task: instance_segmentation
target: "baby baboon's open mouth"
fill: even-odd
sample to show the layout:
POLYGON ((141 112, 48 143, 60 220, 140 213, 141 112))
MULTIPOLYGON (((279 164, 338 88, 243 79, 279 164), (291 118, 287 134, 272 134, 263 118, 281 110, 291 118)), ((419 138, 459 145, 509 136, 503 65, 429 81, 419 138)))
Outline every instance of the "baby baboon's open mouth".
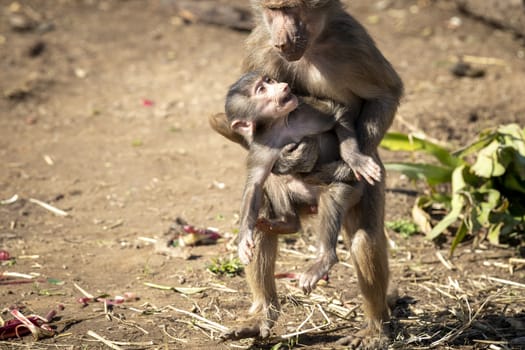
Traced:
POLYGON ((293 99, 293 94, 289 91, 286 95, 282 96, 279 102, 279 105, 282 106, 286 105, 289 102, 293 99))

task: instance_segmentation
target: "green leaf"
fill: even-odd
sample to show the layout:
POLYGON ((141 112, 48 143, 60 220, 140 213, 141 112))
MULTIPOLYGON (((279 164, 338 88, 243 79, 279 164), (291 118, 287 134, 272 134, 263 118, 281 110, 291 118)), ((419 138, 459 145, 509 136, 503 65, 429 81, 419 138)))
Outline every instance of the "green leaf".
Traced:
POLYGON ((500 241, 499 239, 501 232, 501 228, 505 225, 503 224, 505 223, 501 222, 490 226, 489 229, 487 237, 490 243, 497 245, 498 245, 500 241))
POLYGON ((525 162, 525 129, 517 124, 509 124, 486 130, 480 133, 476 141, 453 153, 449 152, 446 148, 417 137, 394 133, 389 133, 382 144, 387 149, 412 152, 421 151, 433 156, 441 163, 437 165, 414 163, 394 163, 386 164, 386 169, 403 173, 411 179, 425 181, 432 187, 427 195, 419 197, 413 209, 413 218, 425 232, 427 238, 434 239, 453 225, 458 228, 451 246, 451 253, 467 234, 474 234, 493 243, 506 242, 519 242, 525 239, 525 162), (427 210, 440 207, 446 208, 449 212, 429 231, 427 225, 430 219, 427 210), (434 186, 440 184, 449 184, 452 186, 434 186))
POLYGON ((504 165, 500 161, 499 154, 500 145, 497 140, 493 140, 488 146, 479 151, 478 156, 475 163, 470 169, 478 176, 486 178, 496 177, 500 176, 504 174, 506 169, 504 165))
POLYGON ((438 203, 443 205, 447 207, 448 208, 450 207, 451 197, 451 196, 445 193, 443 193, 435 192, 431 194, 430 199, 432 201, 425 206, 429 206, 434 203, 438 203))
POLYGON ((427 239, 432 240, 436 238, 446 229, 451 225, 458 219, 465 204, 465 198, 460 194, 456 194, 452 199, 452 208, 450 212, 438 223, 426 237, 427 239))
POLYGON ((510 145, 517 150, 520 155, 525 156, 525 128, 521 129, 518 124, 506 124, 508 125, 503 125, 499 127, 497 131, 502 135, 504 135, 505 143, 506 145, 510 145))
POLYGON ((525 194, 525 181, 521 180, 520 180, 512 173, 506 173, 504 179, 503 184, 507 189, 525 194))
POLYGON ((280 350, 283 345, 283 344, 284 343, 280 342, 272 346, 271 350, 280 350))
POLYGON ((513 163, 514 167, 513 168, 514 172, 516 172, 522 181, 525 181, 525 155, 520 154, 519 152, 515 152, 514 155, 513 163))
POLYGON ((413 180, 426 180, 431 185, 435 185, 450 182, 452 172, 451 168, 427 164, 415 163, 386 163, 385 168, 390 171, 400 172, 408 177, 413 180))
POLYGON ((53 278, 47 278, 47 281, 48 283, 56 285, 61 286, 65 284, 65 282, 61 280, 53 278))
POLYGON ((462 165, 453 170, 451 178, 452 190, 453 195, 466 188, 466 182, 464 178, 464 174, 466 167, 465 165, 462 165))
POLYGON ((451 245, 450 252, 451 255, 456 248, 458 244, 462 242, 466 235, 467 235, 468 231, 466 224, 463 222, 461 222, 460 226, 459 226, 453 241, 451 245))
POLYGON ((484 201, 480 201, 477 218, 478 222, 484 227, 487 227, 490 223, 489 218, 491 213, 500 203, 501 194, 496 190, 490 189, 484 192, 485 199, 484 201))
POLYGON ((460 159, 452 155, 450 151, 443 147, 418 137, 399 133, 392 132, 386 134, 381 143, 381 146, 389 150, 396 151, 410 151, 412 152, 420 150, 435 157, 441 164, 451 167, 455 167, 461 163, 460 159))
POLYGON ((460 149, 456 151, 452 152, 452 155, 459 158, 462 158, 466 156, 477 152, 481 149, 485 147, 491 142, 495 139, 496 135, 493 133, 491 134, 483 137, 460 149))
POLYGON ((437 237, 445 230, 456 221, 457 221, 462 212, 462 211, 465 206, 465 197, 460 191, 465 187, 465 183, 463 179, 463 172, 466 168, 464 164, 453 171, 452 178, 452 182, 453 194, 451 202, 451 209, 449 213, 438 223, 426 237, 431 240, 437 237))

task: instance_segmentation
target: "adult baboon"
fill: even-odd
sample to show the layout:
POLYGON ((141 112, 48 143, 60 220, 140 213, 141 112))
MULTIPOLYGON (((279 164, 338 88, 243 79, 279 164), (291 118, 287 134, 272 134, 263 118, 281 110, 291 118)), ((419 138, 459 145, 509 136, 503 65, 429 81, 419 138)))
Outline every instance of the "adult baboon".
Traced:
MULTIPOLYGON (((244 63, 244 71, 257 70, 274 79, 287 82, 295 93, 333 101, 349 107, 348 116, 343 118, 335 130, 342 146, 353 137, 357 137, 360 151, 374 158, 377 164, 381 164, 377 150, 379 144, 394 118, 403 90, 402 82, 390 63, 386 60, 362 25, 344 10, 339 0, 251 0, 257 25, 247 40, 247 56, 244 63)), ((384 334, 383 324, 390 319, 386 299, 389 276, 387 247, 384 232, 384 175, 381 181, 373 186, 366 184, 360 202, 349 209, 344 223, 346 240, 350 245, 350 251, 357 274, 360 289, 364 299, 364 311, 368 321, 367 327, 356 335, 367 343, 370 335, 384 334)), ((266 336, 277 315, 278 305, 273 277, 276 243, 274 235, 258 234, 255 238, 254 260, 247 267, 248 280, 254 299, 251 311, 259 312, 259 318, 246 327, 242 327, 232 333, 231 337, 246 336, 266 336)), ((224 115, 216 115, 210 119, 211 126, 224 136, 242 144, 244 143, 231 129, 224 115)), ((278 202, 280 194, 278 190, 279 182, 270 177, 270 181, 278 184, 266 190, 269 206, 266 210, 269 216, 274 208, 272 201, 278 202)), ((352 154, 340 154, 343 159, 351 158, 352 154)), ((290 157, 296 159, 302 157, 295 154, 290 157)), ((352 340, 349 335, 342 342, 352 340)))

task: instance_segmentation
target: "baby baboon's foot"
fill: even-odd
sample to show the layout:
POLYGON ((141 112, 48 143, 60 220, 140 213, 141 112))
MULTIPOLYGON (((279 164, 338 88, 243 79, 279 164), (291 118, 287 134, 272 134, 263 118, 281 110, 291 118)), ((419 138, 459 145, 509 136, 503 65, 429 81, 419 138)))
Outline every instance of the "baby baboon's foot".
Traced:
POLYGON ((335 254, 325 254, 316 260, 310 268, 305 272, 301 276, 299 282, 299 286, 305 294, 310 294, 315 287, 318 281, 329 272, 330 268, 337 262, 337 258, 335 254))

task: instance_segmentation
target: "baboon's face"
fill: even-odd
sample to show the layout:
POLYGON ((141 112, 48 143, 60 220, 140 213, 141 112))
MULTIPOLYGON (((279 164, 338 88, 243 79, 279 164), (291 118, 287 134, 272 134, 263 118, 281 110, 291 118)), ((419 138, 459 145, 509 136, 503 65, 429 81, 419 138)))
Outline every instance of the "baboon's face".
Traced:
POLYGON ((256 114, 259 116, 268 118, 269 117, 276 118, 285 116, 298 107, 298 99, 291 91, 287 83, 276 81, 267 77, 262 77, 261 79, 257 80, 252 88, 252 100, 255 105, 256 114))
POLYGON ((284 58, 288 61, 296 61, 302 58, 308 48, 321 32, 324 28, 326 9, 330 1, 319 1, 314 0, 310 1, 284 0, 274 1, 270 0, 261 2, 263 18, 265 27, 268 32, 270 40, 270 45, 284 58))

